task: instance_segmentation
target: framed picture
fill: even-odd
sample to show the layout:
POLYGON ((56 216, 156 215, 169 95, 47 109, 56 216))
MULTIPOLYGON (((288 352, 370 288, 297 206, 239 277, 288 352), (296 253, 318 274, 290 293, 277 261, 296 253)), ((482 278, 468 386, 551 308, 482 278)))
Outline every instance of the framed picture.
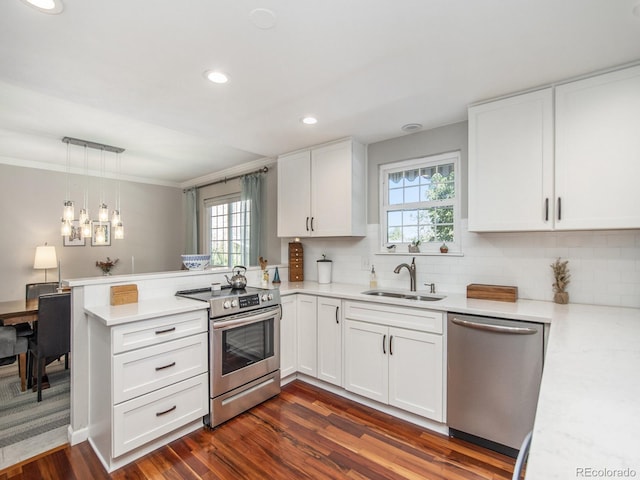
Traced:
POLYGON ((71 223, 71 233, 67 236, 63 236, 63 246, 86 246, 86 239, 82 235, 82 230, 79 223, 79 220, 73 220, 71 223))
POLYGON ((111 246, 111 222, 102 222, 94 221, 92 225, 93 230, 92 235, 91 242, 91 246, 111 246))

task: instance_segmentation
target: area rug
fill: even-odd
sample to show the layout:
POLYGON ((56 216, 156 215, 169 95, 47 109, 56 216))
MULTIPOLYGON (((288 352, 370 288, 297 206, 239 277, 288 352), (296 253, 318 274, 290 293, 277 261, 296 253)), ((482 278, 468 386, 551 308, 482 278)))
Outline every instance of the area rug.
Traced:
POLYGON ((62 426, 70 424, 70 370, 51 371, 47 370, 50 386, 51 387, 42 391, 42 401, 37 403, 37 393, 30 390, 20 392, 20 380, 18 376, 4 377, 0 378, 0 447, 4 447, 62 426))

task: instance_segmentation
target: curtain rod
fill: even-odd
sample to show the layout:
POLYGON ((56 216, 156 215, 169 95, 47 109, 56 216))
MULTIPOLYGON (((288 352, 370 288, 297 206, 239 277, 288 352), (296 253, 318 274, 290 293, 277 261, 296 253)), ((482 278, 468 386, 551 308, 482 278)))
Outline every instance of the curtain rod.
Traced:
MULTIPOLYGON (((267 166, 255 171, 237 175, 230 177, 225 177, 222 179, 212 182, 205 184, 200 185, 196 185, 195 188, 198 189, 222 183, 226 183, 231 180, 241 178, 247 175, 261 173, 267 173, 269 170, 267 166)), ((189 190, 184 188, 183 193, 189 190)))

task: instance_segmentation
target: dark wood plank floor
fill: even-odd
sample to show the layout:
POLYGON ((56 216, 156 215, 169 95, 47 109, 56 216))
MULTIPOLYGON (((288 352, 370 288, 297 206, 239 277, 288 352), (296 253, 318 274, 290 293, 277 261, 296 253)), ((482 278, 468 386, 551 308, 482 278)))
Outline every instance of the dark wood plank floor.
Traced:
POLYGON ((0 480, 35 479, 209 479, 437 479, 458 480, 481 479, 510 479, 514 463, 513 459, 464 442, 433 433, 296 380, 285 387, 280 395, 237 417, 212 431, 204 428, 180 439, 108 475, 103 468, 87 442, 72 447, 66 446, 1 472, 0 480))

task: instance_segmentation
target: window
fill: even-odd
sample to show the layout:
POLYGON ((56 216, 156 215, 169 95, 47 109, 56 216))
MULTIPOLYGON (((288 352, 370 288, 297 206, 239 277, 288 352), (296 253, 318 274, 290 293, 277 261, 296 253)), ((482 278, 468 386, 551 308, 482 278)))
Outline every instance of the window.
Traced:
POLYGON ((445 243, 453 250, 459 250, 457 234, 460 213, 458 200, 459 184, 457 172, 459 172, 459 152, 449 153, 389 164, 382 166, 380 171, 381 215, 382 240, 385 245, 407 245, 419 241, 422 252, 437 251, 440 244, 445 243))
POLYGON ((250 202, 240 200, 240 195, 234 195, 205 200, 207 227, 207 243, 211 257, 211 265, 218 267, 227 267, 231 268, 236 265, 244 265, 248 264, 250 245, 250 212, 250 202))

